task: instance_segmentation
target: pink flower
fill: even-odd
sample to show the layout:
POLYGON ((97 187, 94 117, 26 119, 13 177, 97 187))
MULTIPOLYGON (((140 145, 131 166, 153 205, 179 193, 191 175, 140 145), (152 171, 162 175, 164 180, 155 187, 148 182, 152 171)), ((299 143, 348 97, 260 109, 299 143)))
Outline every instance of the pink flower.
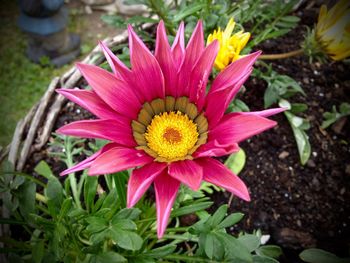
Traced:
POLYGON ((180 25, 174 42, 171 47, 168 42, 163 21, 158 24, 155 54, 151 53, 129 25, 129 35, 130 57, 132 69, 127 68, 104 44, 99 43, 113 71, 113 74, 93 65, 77 64, 79 69, 93 90, 59 89, 59 93, 96 115, 100 119, 77 121, 60 128, 59 133, 74 136, 105 139, 112 142, 82 162, 64 171, 62 175, 89 168, 88 175, 95 175, 112 173, 136 167, 132 172, 128 183, 127 206, 133 207, 153 182, 156 196, 158 238, 162 237, 166 228, 172 207, 181 182, 194 190, 198 190, 202 180, 209 182, 224 188, 245 200, 250 200, 247 188, 240 178, 235 175, 220 162, 212 158, 227 155, 239 150, 239 142, 274 126, 276 122, 265 118, 284 110, 279 108, 257 112, 224 114, 226 109, 252 71, 252 67, 260 52, 245 56, 231 64, 216 77, 207 94, 206 87, 219 48, 218 41, 213 41, 209 46, 205 47, 201 20, 197 25, 186 47, 184 41, 184 24, 180 25))

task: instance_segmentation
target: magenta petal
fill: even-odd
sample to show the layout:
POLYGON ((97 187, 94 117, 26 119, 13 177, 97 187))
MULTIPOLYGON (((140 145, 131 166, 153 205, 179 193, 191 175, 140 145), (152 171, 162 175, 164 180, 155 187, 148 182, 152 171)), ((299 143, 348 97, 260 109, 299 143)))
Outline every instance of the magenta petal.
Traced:
POLYGON ((166 163, 152 162, 138 169, 134 169, 132 173, 128 182, 127 197, 127 207, 129 208, 133 207, 147 190, 156 177, 167 167, 166 163))
POLYGON ((185 49, 184 30, 184 22, 181 22, 180 24, 175 38, 171 49, 174 61, 177 69, 179 69, 182 62, 184 58, 185 53, 185 49))
POLYGON ((243 181, 236 175, 234 174, 226 167, 219 161, 211 158, 202 158, 198 159, 198 163, 202 166, 204 171, 203 180, 223 188, 241 198, 246 201, 250 201, 249 193, 247 188, 243 181))
POLYGON ((88 90, 72 89, 58 89, 57 92, 89 111, 98 117, 102 119, 113 119, 118 118, 119 115, 110 107, 93 91, 88 90))
POLYGON ((77 121, 66 125, 62 127, 57 130, 58 133, 68 135, 86 138, 96 138, 110 140, 126 146, 132 147, 136 146, 135 140, 132 135, 131 126, 129 125, 124 125, 120 122, 113 120, 85 120, 81 121, 77 121))
POLYGON ((202 179, 203 175, 203 171, 202 167, 197 164, 196 161, 189 160, 186 160, 182 161, 174 162, 170 163, 168 170, 169 175, 173 177, 181 182, 185 184, 195 191, 199 189, 202 179))
POLYGON ((234 86, 250 69, 253 65, 261 53, 261 51, 258 51, 251 54, 245 56, 237 60, 231 64, 217 76, 213 82, 213 83, 209 92, 209 94, 234 86))
POLYGON ((178 81, 177 88, 177 96, 189 96, 189 82, 192 70, 197 61, 200 57, 204 49, 204 41, 203 28, 202 21, 199 21, 187 45, 185 53, 185 57, 180 68, 178 81))
POLYGON ((90 167, 92 162, 103 153, 112 148, 119 146, 118 144, 114 143, 109 143, 100 149, 100 150, 81 162, 72 167, 67 169, 60 173, 60 176, 62 176, 79 171, 83 170, 90 167))
POLYGON ((131 73, 130 69, 125 66, 118 58, 118 57, 114 55, 112 51, 101 41, 99 41, 100 46, 112 70, 117 77, 126 81, 130 78, 131 73))
POLYGON ((117 172, 129 169, 137 166, 141 166, 149 163, 153 161, 151 157, 142 151, 136 150, 132 148, 116 147, 105 152, 93 161, 89 170, 87 174, 91 175, 108 174, 117 172))
POLYGON ((140 109, 141 105, 135 94, 130 86, 125 82, 116 78, 114 75, 96 66, 85 64, 77 63, 77 66, 87 81, 98 95, 100 97, 112 108, 117 112, 132 119, 136 118, 137 115, 140 109))
POLYGON ((134 81, 133 83, 137 86, 143 95, 146 101, 150 101, 155 98, 164 98, 165 93, 164 86, 164 78, 160 67, 157 60, 141 40, 135 33, 130 25, 128 25, 129 38, 130 56, 134 81))
POLYGON ((192 155, 197 158, 202 157, 218 157, 228 155, 235 152, 238 152, 240 149, 237 143, 235 143, 227 145, 223 145, 219 143, 215 139, 199 147, 197 151, 192 155))
POLYGON ((206 93, 206 88, 208 80, 212 70, 215 59, 219 50, 219 42, 215 39, 202 53, 196 64, 193 68, 190 79, 190 86, 189 84, 190 92, 190 100, 196 103, 198 110, 201 111, 203 106, 206 93))
POLYGON ((180 185, 180 182, 170 176, 165 172, 163 172, 154 180, 155 192, 156 196, 157 218, 157 229, 158 239, 162 238, 167 226, 171 211, 173 205, 180 185))
POLYGON ((176 96, 176 90, 177 72, 171 51, 169 43, 167 38, 163 21, 160 21, 158 25, 157 32, 157 38, 156 42, 155 55, 160 65, 164 76, 165 86, 165 94, 167 95, 176 96))
POLYGON ((252 70, 250 69, 239 81, 235 83, 235 85, 211 94, 207 96, 206 101, 206 116, 208 120, 209 128, 211 129, 215 127, 220 120, 224 114, 230 103, 248 77, 249 77, 252 70), (216 102, 221 101, 221 104, 216 102))
POLYGON ((245 112, 237 112, 234 114, 241 115, 254 115, 262 117, 268 117, 282 112, 288 109, 286 108, 273 108, 265 110, 261 111, 245 112))
POLYGON ((237 143, 248 138, 252 136, 260 133, 270 128, 274 127, 277 123, 274 121, 259 116, 253 115, 240 115, 233 113, 225 115, 225 117, 213 130, 209 132, 209 136, 216 139, 220 144, 227 144, 237 143))

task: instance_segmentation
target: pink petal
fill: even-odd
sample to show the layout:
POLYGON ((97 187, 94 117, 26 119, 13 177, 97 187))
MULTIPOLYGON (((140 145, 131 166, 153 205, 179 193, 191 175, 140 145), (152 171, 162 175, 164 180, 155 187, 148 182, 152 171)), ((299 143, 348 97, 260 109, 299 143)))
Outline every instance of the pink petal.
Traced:
POLYGON ((128 182, 127 199, 127 207, 130 208, 134 206, 139 200, 149 187, 154 180, 166 167, 166 163, 152 162, 138 169, 134 169, 132 173, 128 182))
POLYGON ((156 59, 153 55, 145 45, 135 33, 130 25, 128 25, 129 38, 130 56, 134 80, 134 83, 139 89, 143 95, 146 101, 150 101, 155 98, 164 98, 165 93, 164 86, 164 78, 160 67, 156 59))
POLYGON ((160 21, 158 25, 157 32, 157 36, 155 52, 155 56, 157 59, 162 70, 164 76, 165 86, 165 94, 167 95, 176 96, 176 90, 177 72, 171 51, 169 43, 167 38, 163 21, 160 21))
POLYGON ((219 50, 219 41, 215 40, 203 51, 192 71, 190 79, 190 86, 189 84, 190 92, 190 100, 196 103, 199 111, 201 111, 203 106, 206 93, 206 88, 208 80, 212 70, 215 59, 219 50))
POLYGON ((183 60, 185 53, 185 49, 184 30, 184 22, 181 22, 178 29, 177 33, 172 46, 171 50, 175 64, 178 70, 183 60))
POLYGON ((217 76, 213 82, 213 83, 209 92, 209 94, 234 86, 250 69, 253 65, 261 53, 261 51, 258 51, 251 54, 245 56, 236 61, 231 64, 217 76))
POLYGON ((168 170, 169 175, 190 187, 192 189, 196 191, 200 188, 201 180, 202 182, 203 172, 202 167, 198 165, 195 161, 189 160, 186 160, 182 161, 174 162, 170 163, 168 170))
POLYGON ((131 87, 125 82, 116 78, 114 75, 96 66, 85 64, 78 63, 77 66, 87 81, 98 95, 100 97, 112 108, 117 112, 132 119, 136 118, 137 115, 140 109, 141 105, 131 87))
POLYGON ((237 83, 232 87, 227 88, 211 94, 207 96, 206 103, 206 116, 208 120, 209 128, 211 129, 215 127, 222 117, 234 97, 238 92, 243 84, 250 75, 252 70, 250 69, 237 83), (218 101, 222 101, 219 104, 218 101))
POLYGON ((233 144, 225 145, 220 144, 217 140, 214 139, 203 145, 199 147, 197 151, 192 155, 197 158, 202 157, 218 157, 228 155, 235 152, 238 152, 240 148, 239 148, 238 144, 234 143, 233 144))
POLYGON ((101 41, 99 41, 100 46, 112 70, 117 77, 118 78, 126 81, 130 78, 131 74, 131 73, 130 69, 123 64, 124 63, 120 61, 118 57, 114 55, 112 51, 101 41))
POLYGON ((204 41, 203 28, 202 21, 199 21, 187 45, 186 50, 185 57, 180 68, 177 89, 177 96, 189 96, 189 82, 192 70, 197 61, 200 57, 204 49, 204 41))
POLYGON ((148 155, 143 151, 136 150, 132 148, 116 147, 107 151, 102 154, 92 162, 91 166, 88 172, 88 175, 94 175, 114 173, 132 168, 137 166, 141 166, 149 163, 153 161, 153 158, 148 155))
POLYGON ((241 115, 254 115, 262 117, 268 117, 282 112, 288 109, 286 108, 271 108, 273 109, 269 109, 261 111, 245 112, 237 112, 234 114, 241 115))
POLYGON ((73 173, 77 171, 83 170, 90 167, 92 162, 103 153, 112 148, 119 146, 118 144, 114 143, 109 143, 100 149, 100 150, 81 162, 70 168, 65 170, 59 174, 62 176, 73 173))
POLYGON ((165 172, 163 172, 154 180, 155 192, 156 196, 157 218, 157 229, 158 239, 162 238, 167 226, 170 215, 171 210, 175 200, 180 184, 180 182, 170 176, 165 172))
POLYGON ((203 180, 223 188, 232 193, 243 199, 243 200, 250 201, 249 193, 247 188, 243 181, 236 175, 234 174, 226 167, 219 161, 211 158, 202 158, 198 159, 198 163, 202 166, 204 171, 203 180))
POLYGON ((116 119, 119 115, 110 107, 93 91, 88 90, 70 89, 58 89, 56 91, 67 98, 72 101, 89 111, 98 117, 102 119, 116 119))
POLYGON ((237 143, 248 138, 252 136, 260 133, 270 128, 274 127, 277 123, 274 121, 259 116, 253 115, 245 115, 232 113, 225 115, 225 119, 222 120, 213 130, 209 132, 210 137, 215 139, 221 144, 230 144, 237 143))
POLYGON ((132 135, 131 125, 123 125, 122 123, 115 120, 84 120, 82 121, 77 121, 66 125, 62 127, 57 130, 58 133, 68 135, 86 138, 96 138, 110 140, 126 146, 132 147, 136 146, 135 140, 132 135))

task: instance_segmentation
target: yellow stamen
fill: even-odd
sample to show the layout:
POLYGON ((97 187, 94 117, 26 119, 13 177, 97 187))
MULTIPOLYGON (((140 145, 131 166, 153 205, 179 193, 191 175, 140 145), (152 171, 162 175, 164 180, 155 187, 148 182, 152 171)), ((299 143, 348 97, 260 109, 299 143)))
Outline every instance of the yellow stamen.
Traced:
POLYGON ((182 113, 179 111, 175 112, 173 111, 169 113, 167 112, 154 116, 151 122, 148 126, 145 135, 148 147, 155 152, 161 157, 165 158, 170 161, 174 159, 186 156, 196 143, 199 135, 197 130, 197 126, 187 115, 182 113))

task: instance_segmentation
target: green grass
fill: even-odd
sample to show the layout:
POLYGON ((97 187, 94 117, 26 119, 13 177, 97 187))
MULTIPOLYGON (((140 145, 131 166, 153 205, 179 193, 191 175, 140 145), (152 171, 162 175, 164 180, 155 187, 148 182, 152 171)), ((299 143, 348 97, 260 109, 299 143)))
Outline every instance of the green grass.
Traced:
POLYGON ((0 34, 1 38, 0 45, 0 133, 0 145, 5 146, 11 141, 11 138, 18 120, 24 117, 31 107, 38 101, 45 91, 53 77, 60 75, 70 67, 68 66, 59 69, 55 69, 51 67, 42 67, 29 61, 25 56, 26 46, 26 37, 17 27, 17 22, 18 8, 16 4, 17 1, 8 0, 0 2, 0 34))

